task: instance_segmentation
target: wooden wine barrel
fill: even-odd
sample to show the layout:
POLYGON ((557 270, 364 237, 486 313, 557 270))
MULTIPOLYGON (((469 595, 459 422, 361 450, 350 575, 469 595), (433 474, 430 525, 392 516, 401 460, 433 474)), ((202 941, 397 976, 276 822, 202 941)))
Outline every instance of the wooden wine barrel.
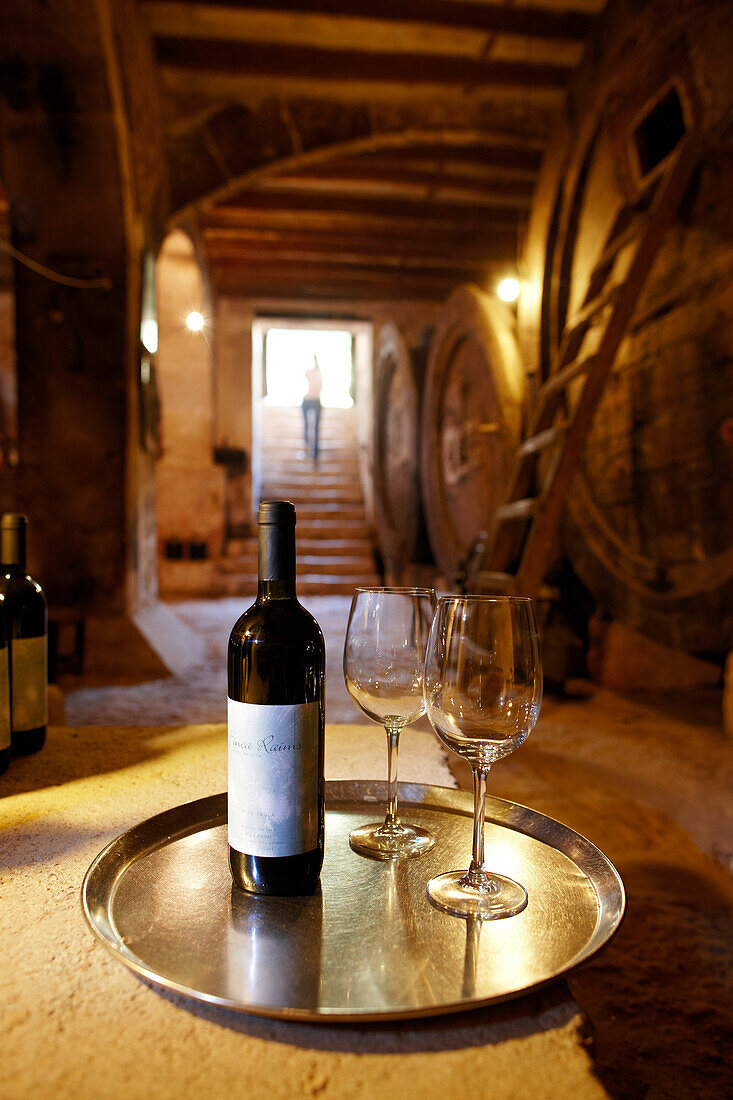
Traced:
POLYGON ((604 241, 621 208, 636 197, 642 209, 647 183, 669 163, 670 151, 683 133, 699 131, 703 145, 698 170, 656 257, 606 385, 567 504, 563 540, 574 567, 608 613, 651 636, 689 651, 714 652, 733 646, 733 208, 730 197, 733 144, 730 57, 723 43, 732 41, 733 5, 717 2, 677 5, 671 0, 651 0, 642 13, 628 0, 612 1, 601 24, 597 45, 571 93, 567 116, 540 181, 528 234, 525 271, 536 293, 528 295, 519 316, 526 356, 540 373, 547 372, 563 328, 579 310, 604 241))
POLYGON ((422 516, 419 475, 419 424, 420 404, 427 352, 426 344, 409 349, 397 325, 389 323, 382 326, 375 341, 374 376, 373 471, 375 514, 379 547, 390 579, 399 578, 406 564, 414 559, 422 516))
POLYGON ((502 303, 473 286, 462 287, 454 292, 442 309, 429 353, 422 409, 421 481, 428 536, 440 570, 450 584, 476 537, 488 527, 501 499, 521 435, 526 393, 526 376, 522 365, 511 315, 502 303))
POLYGON ((517 305, 517 331, 521 355, 530 385, 529 397, 532 402, 539 387, 550 376, 552 356, 558 341, 556 320, 550 312, 553 299, 552 282, 560 222, 565 194, 564 183, 570 149, 571 136, 568 127, 563 124, 558 126, 542 160, 529 218, 521 266, 525 277, 517 305))

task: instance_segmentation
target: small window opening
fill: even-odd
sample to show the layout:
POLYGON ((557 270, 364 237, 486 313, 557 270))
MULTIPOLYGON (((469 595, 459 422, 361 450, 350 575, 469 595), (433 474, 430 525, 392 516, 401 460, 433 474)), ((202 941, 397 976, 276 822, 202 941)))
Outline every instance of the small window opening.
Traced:
POLYGON ((672 87, 654 106, 634 132, 633 136, 639 160, 642 177, 647 176, 676 148, 686 131, 682 104, 676 88, 672 87))

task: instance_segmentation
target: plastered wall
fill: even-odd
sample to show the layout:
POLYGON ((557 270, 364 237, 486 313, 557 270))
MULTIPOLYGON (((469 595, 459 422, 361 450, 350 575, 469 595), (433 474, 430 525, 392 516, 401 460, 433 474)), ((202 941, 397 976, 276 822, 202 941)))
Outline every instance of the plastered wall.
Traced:
POLYGON ((188 313, 205 310, 201 275, 190 239, 178 230, 168 237, 158 258, 158 347, 155 364, 160 410, 160 454, 156 466, 158 530, 160 550, 160 586, 162 592, 195 589, 215 558, 221 553, 223 541, 224 493, 224 470, 214 462, 214 387, 211 318, 207 316, 204 330, 194 333, 185 325, 188 313), (166 545, 171 539, 182 544, 182 559, 170 560, 166 557, 166 545), (204 545, 204 558, 191 557, 191 543, 204 545))

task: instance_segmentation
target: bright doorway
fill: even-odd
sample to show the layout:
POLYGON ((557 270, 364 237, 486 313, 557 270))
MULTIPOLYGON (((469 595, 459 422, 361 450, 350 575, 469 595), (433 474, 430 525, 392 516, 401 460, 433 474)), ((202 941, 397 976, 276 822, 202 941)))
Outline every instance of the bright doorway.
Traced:
POLYGON ((322 405, 340 411, 339 416, 353 418, 360 472, 368 514, 372 506, 369 463, 369 445, 372 415, 373 322, 343 318, 313 318, 272 315, 255 317, 252 327, 252 500, 254 518, 262 487, 262 424, 264 416, 278 407, 295 409, 300 406, 306 387, 305 372, 310 369, 316 355, 323 376, 322 405))
POLYGON ((353 375, 354 341, 351 331, 270 327, 267 331, 264 343, 264 403, 268 405, 293 406, 300 404, 307 387, 306 372, 317 358, 323 379, 321 403, 326 408, 351 408, 353 404, 353 375))

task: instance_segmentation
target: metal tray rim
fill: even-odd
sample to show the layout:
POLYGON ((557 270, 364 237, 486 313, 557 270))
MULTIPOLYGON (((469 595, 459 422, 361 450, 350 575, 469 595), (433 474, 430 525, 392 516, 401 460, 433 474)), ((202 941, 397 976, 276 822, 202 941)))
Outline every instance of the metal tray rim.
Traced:
MULTIPOLYGON (((486 796, 486 821, 526 834, 566 854, 565 848, 522 826, 543 824, 542 832, 557 832, 558 838, 580 843, 573 862, 581 852, 606 875, 616 891, 616 905, 607 909, 604 922, 602 911, 593 933, 582 949, 546 977, 526 987, 485 998, 404 1009, 395 1008, 380 1012, 345 1011, 330 1008, 304 1009, 285 1007, 275 1012, 270 1005, 247 1004, 200 991, 153 970, 126 949, 116 936, 110 910, 117 884, 129 864, 141 856, 200 830, 203 824, 213 828, 226 822, 226 791, 177 805, 152 816, 115 837, 97 854, 84 875, 80 892, 81 910, 92 932, 114 958, 140 977, 168 991, 208 1005, 253 1015, 311 1024, 375 1022, 422 1018, 473 1010, 516 998, 542 988, 590 959, 616 935, 626 911, 626 893, 621 875, 610 859, 592 841, 557 820, 531 808, 494 796, 486 796), (116 864, 104 911, 108 935, 94 915, 99 911, 94 892, 97 877, 108 863, 116 864), (167 828, 152 842, 144 842, 145 833, 155 833, 162 824, 167 828), (177 817, 189 821, 180 828, 171 828, 177 817), (199 813, 191 824, 191 810, 208 810, 209 814, 199 813)), ((399 783, 400 806, 416 805, 473 816, 473 801, 470 791, 416 783, 399 783)), ((347 800, 362 801, 365 805, 384 801, 385 782, 366 780, 330 780, 326 782, 326 808, 347 800)), ((587 875, 598 898, 598 890, 592 874, 587 875)))

